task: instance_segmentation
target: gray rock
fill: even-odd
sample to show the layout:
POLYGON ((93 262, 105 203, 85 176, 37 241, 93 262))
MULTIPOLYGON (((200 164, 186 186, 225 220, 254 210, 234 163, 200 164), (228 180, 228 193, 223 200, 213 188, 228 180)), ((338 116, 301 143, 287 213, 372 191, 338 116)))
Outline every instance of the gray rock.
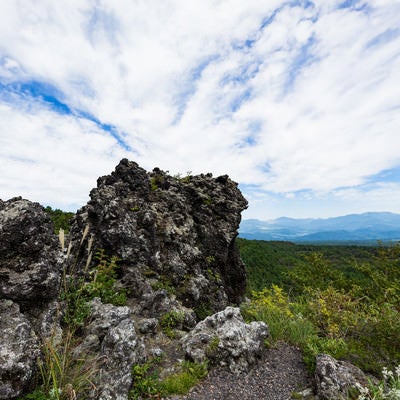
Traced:
POLYGON ((24 309, 37 307, 38 303, 47 303, 57 298, 60 280, 61 264, 60 252, 57 238, 53 231, 54 227, 49 217, 41 205, 18 197, 4 202, 0 211, 0 296, 14 301, 24 306, 24 309))
MULTIPOLYGON (((194 308, 200 320, 203 314, 221 310, 231 303, 241 303, 246 285, 246 279, 244 267, 235 244, 241 211, 248 207, 236 184, 225 175, 214 179, 211 174, 179 178, 170 176, 157 168, 148 173, 133 162, 123 159, 112 174, 98 179, 97 187, 90 192, 91 201, 77 213, 70 235, 78 248, 85 225, 90 224, 90 233, 94 238, 93 248, 102 248, 108 254, 118 256, 122 284, 129 289, 130 297, 140 303, 143 309, 137 311, 148 317, 159 317, 163 307, 169 307, 167 299, 153 292, 165 287, 169 298, 171 289, 183 306, 194 308)), ((85 261, 82 256, 81 265, 82 269, 85 261)))
POLYGON ((134 364, 142 361, 144 356, 144 348, 142 343, 136 334, 134 323, 129 317, 130 311, 128 307, 119 307, 108 304, 102 304, 98 298, 91 302, 92 310, 90 317, 92 322, 85 328, 85 340, 76 351, 81 351, 82 355, 95 354, 98 361, 98 373, 95 380, 96 391, 89 397, 98 400, 126 400, 132 382, 131 369, 134 364))
POLYGON ((30 323, 20 312, 19 306, 10 300, 3 300, 0 303, 0 399, 10 399, 18 397, 30 388, 37 371, 36 364, 36 360, 40 353, 39 348, 39 343, 30 323))
POLYGON ((155 318, 147 318, 142 320, 141 320, 138 325, 139 325, 139 331, 144 334, 148 334, 150 333, 154 334, 155 333, 158 326, 158 320, 155 318))
POLYGON ((247 325, 244 321, 239 308, 227 307, 226 309, 213 315, 198 323, 195 328, 182 338, 181 343, 187 357, 197 362, 201 362, 207 359, 216 364, 227 367, 232 373, 240 373, 248 371, 250 366, 254 364, 264 348, 264 341, 268 335, 268 328, 264 322, 253 322, 247 325))
POLYGON ((343 361, 339 361, 326 354, 319 354, 316 359, 315 379, 318 397, 322 400, 343 400, 348 399, 349 390, 354 390, 358 383, 363 386, 368 386, 368 380, 365 374, 360 369, 348 362, 343 361))

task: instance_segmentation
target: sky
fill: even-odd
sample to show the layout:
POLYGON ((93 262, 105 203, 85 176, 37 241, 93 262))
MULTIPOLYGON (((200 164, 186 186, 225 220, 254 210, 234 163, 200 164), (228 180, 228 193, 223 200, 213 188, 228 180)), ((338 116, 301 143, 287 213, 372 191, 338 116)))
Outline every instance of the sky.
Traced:
POLYGON ((201 173, 228 174, 239 186, 250 205, 242 217, 266 220, 282 216, 322 218, 371 211, 400 212, 400 0, 320 0, 316 1, 248 0, 68 0, 0 0, 0 199, 5 200, 17 196, 72 212, 86 204, 98 177, 111 173, 121 158, 131 159, 147 170, 158 167, 173 174, 201 173))

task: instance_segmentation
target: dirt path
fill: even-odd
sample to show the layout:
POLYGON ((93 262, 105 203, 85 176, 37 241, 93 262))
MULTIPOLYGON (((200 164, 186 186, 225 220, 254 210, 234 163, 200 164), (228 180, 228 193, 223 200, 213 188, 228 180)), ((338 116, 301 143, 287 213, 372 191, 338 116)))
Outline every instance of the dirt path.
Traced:
POLYGON ((303 390, 312 386, 310 377, 302 360, 301 352, 298 349, 283 343, 276 347, 266 350, 263 358, 258 365, 251 370, 248 374, 244 374, 237 376, 220 369, 215 369, 210 372, 206 379, 193 389, 188 395, 180 397, 174 397, 170 400, 263 400, 287 400, 292 399, 292 393, 303 390))

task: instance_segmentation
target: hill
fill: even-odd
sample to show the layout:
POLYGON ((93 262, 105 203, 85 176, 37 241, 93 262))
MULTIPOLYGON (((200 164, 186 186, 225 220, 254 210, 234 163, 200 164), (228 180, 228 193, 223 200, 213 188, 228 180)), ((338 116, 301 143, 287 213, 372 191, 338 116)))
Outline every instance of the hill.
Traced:
POLYGON ((247 239, 291 241, 297 243, 340 242, 353 242, 376 243, 376 241, 396 241, 400 240, 400 214, 396 214, 388 212, 368 212, 366 213, 349 215, 331 218, 321 219, 299 219, 283 217, 274 220, 264 221, 253 219, 242 220, 239 231, 239 236, 247 239))

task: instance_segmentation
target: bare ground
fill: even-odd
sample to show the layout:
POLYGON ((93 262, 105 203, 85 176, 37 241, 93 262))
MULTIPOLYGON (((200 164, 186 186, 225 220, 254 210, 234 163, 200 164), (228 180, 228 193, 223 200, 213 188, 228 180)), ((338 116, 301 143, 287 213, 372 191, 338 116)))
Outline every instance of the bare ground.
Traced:
POLYGON ((301 352, 296 348, 285 343, 281 343, 274 347, 265 350, 265 353, 259 363, 246 374, 235 375, 225 370, 218 368, 212 369, 208 375, 200 384, 193 388, 188 395, 171 397, 170 400, 251 400, 255 399, 274 400, 287 400, 300 397, 292 397, 293 392, 299 392, 312 387, 312 379, 308 373, 302 358, 301 352))

